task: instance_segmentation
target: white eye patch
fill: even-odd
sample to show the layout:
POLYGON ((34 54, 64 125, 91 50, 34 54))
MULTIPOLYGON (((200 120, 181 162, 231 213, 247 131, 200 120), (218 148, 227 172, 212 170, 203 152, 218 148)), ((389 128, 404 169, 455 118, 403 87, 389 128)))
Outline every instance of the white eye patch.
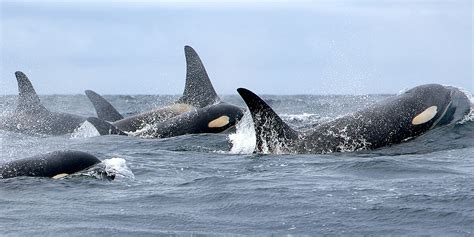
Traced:
POLYGON ((208 123, 208 127, 211 128, 217 128, 222 127, 228 124, 229 122, 229 117, 227 116, 222 116, 216 119, 215 119, 208 123))
POLYGON ((418 125, 423 124, 429 121, 435 117, 437 113, 437 106, 432 106, 428 108, 424 110, 424 111, 413 118, 412 123, 414 125, 418 125))

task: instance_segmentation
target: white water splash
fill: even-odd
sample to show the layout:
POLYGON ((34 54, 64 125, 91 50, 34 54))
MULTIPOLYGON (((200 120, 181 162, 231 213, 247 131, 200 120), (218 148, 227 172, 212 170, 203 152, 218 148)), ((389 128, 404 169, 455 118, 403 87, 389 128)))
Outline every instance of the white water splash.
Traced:
POLYGON ((472 103, 472 97, 470 98, 471 102, 471 107, 469 112, 462 120, 457 123, 459 124, 464 124, 469 122, 473 122, 474 120, 474 103, 472 103))
POLYGON ((299 120, 303 121, 307 120, 312 117, 318 116, 319 118, 319 115, 312 113, 303 113, 301 114, 282 114, 279 116, 283 119, 290 120, 299 120))
POLYGON ((105 165, 105 170, 107 174, 107 176, 115 176, 115 180, 134 180, 135 178, 134 174, 133 173, 130 168, 126 165, 126 161, 124 159, 120 158, 109 158, 111 159, 106 159, 101 162, 105 165))
POLYGON ((250 112, 246 111, 240 122, 236 126, 236 133, 230 134, 228 138, 232 144, 232 147, 230 151, 231 154, 250 154, 254 151, 256 146, 256 142, 254 126, 252 118, 250 112))
POLYGON ((90 123, 86 121, 71 134, 71 138, 84 138, 91 137, 100 136, 100 134, 94 126, 90 123))
POLYGON ((360 134, 356 137, 352 137, 348 135, 348 129, 347 125, 341 129, 336 133, 331 134, 336 138, 340 138, 343 140, 338 144, 337 149, 341 152, 351 152, 363 150, 367 150, 370 147, 371 143, 366 140, 363 135, 364 134, 360 134))
POLYGON ((156 130, 156 124, 145 124, 143 127, 135 131, 127 132, 125 132, 127 135, 132 136, 144 138, 157 138, 153 135, 153 131, 156 130))

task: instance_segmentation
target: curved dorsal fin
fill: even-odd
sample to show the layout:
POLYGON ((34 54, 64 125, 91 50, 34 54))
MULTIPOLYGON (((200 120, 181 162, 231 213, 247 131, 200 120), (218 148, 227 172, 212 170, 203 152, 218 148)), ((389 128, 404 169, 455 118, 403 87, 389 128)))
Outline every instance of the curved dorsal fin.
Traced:
POLYGON ((98 118, 111 122, 116 122, 114 121, 120 120, 124 118, 107 100, 100 95, 95 92, 91 90, 86 90, 85 93, 93 105, 96 111, 98 118))
POLYGON ((47 110, 41 105, 40 100, 27 76, 22 72, 18 70, 15 74, 17 80, 19 92, 19 95, 17 107, 17 111, 23 111, 25 112, 41 110, 47 110))
POLYGON ((219 97, 215 91, 202 62, 195 50, 189 46, 185 46, 185 52, 187 68, 185 88, 182 97, 176 102, 181 103, 189 104, 199 108, 216 103, 216 102, 220 101, 219 97))
POLYGON ((267 151, 271 153, 282 151, 285 152, 290 150, 293 143, 297 141, 299 134, 288 125, 274 112, 272 108, 265 103, 262 99, 252 92, 243 88, 236 89, 247 105, 251 114, 253 120, 256 137, 256 149, 258 152, 267 151))

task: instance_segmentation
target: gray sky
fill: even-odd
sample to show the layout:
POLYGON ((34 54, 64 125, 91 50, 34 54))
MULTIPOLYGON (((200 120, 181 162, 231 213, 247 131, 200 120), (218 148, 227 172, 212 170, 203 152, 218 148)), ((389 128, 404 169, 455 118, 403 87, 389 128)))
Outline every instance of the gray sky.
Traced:
POLYGON ((246 87, 260 94, 344 94, 395 93, 403 89, 426 83, 437 83, 458 86, 473 92, 473 8, 471 0, 451 0, 447 1, 413 0, 263 1, 206 1, 126 1, 108 0, 97 3, 93 1, 1 1, 1 63, 0 94, 17 94, 17 87, 13 72, 19 69, 28 74, 39 94, 78 94, 89 88, 104 94, 180 94, 183 90, 185 75, 184 45, 191 45, 200 54, 218 94, 236 94, 237 87, 246 87))

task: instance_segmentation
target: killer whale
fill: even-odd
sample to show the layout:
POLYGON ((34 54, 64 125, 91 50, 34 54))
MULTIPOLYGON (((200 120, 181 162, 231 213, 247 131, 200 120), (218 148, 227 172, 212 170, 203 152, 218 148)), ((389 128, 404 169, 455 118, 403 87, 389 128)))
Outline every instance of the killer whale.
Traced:
POLYGON ((159 123, 183 113, 190 111, 195 108, 202 108, 212 104, 219 103, 220 99, 215 91, 204 66, 197 52, 190 46, 184 46, 186 62, 186 75, 185 88, 182 96, 176 101, 170 105, 162 107, 136 115, 124 118, 107 100, 92 90, 86 90, 85 93, 92 103, 96 111, 98 118, 112 123, 114 127, 122 131, 129 132, 137 131, 147 125, 152 124, 159 123))
POLYGON ((92 90, 86 90, 85 93, 93 105, 96 112, 98 118, 111 122, 113 122, 124 119, 123 115, 120 114, 112 104, 100 95, 94 91, 92 90))
MULTIPOLYGON (((211 133, 218 133, 223 132, 235 126, 235 125, 243 116, 243 112, 242 108, 226 103, 218 103, 220 104, 211 105, 201 108, 195 108, 190 111, 181 114, 159 123, 153 123, 131 134, 135 136, 150 138, 162 138, 178 136, 188 134, 211 133)), ((128 134, 104 120, 95 117, 91 117, 86 120, 95 126, 100 135, 128 135, 128 134)))
POLYGON ((42 105, 36 92, 27 76, 22 71, 17 71, 15 74, 18 84, 19 94, 17 106, 13 113, 3 117, 0 120, 0 129, 5 130, 29 134, 60 135, 71 133, 83 123, 86 121, 87 118, 71 114, 56 112, 51 112, 42 105))
POLYGON ((322 153, 351 151, 377 148, 406 141, 421 135, 434 128, 455 123, 463 119, 470 112, 470 101, 466 95, 457 88, 435 84, 428 84, 415 87, 399 95, 392 97, 368 107, 355 112, 315 126, 309 131, 300 132, 293 129, 280 118, 262 99, 252 92, 241 87, 237 90, 247 105, 253 120, 256 137, 256 145, 255 152, 266 153, 322 153))
POLYGON ((224 131, 232 127, 242 118, 243 114, 242 108, 222 102, 215 91, 204 66, 196 51, 191 46, 185 46, 186 66, 187 64, 185 88, 183 94, 174 104, 137 115, 121 119, 122 115, 106 100, 98 94, 90 90, 86 91, 86 93, 96 109, 98 118, 91 117, 87 119, 98 131, 100 135, 124 135, 129 134, 146 137, 160 138, 199 133, 216 133, 224 131))
POLYGON ((94 166, 101 162, 98 158, 86 152, 66 150, 67 151, 57 151, 45 154, 38 155, 27 158, 11 161, 0 165, 0 178, 4 179, 16 177, 20 176, 41 177, 59 178, 85 170, 94 166))

